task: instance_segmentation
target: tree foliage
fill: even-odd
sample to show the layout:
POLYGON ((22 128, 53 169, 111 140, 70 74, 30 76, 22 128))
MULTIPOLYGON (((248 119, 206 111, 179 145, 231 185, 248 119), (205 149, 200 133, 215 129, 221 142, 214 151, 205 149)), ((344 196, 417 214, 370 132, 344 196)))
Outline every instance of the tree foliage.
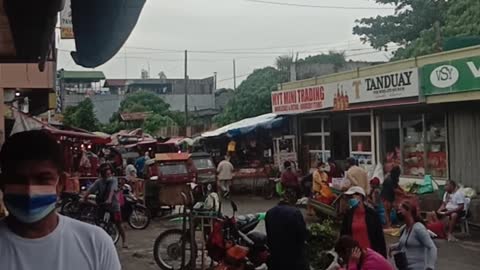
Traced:
POLYGON ((121 103, 120 107, 119 112, 144 112, 149 111, 158 114, 163 114, 169 111, 170 105, 164 101, 161 97, 151 92, 145 91, 137 91, 139 92, 132 93, 126 96, 126 97, 121 103))
POLYGON ((278 84, 281 83, 286 82, 288 78, 288 73, 284 71, 280 71, 272 67, 265 67, 267 68, 257 69, 242 82, 236 90, 233 98, 229 101, 222 114, 215 116, 214 121, 222 126, 245 118, 252 117, 271 112, 271 92, 276 89, 278 84))
POLYGON ((278 57, 277 56, 275 64, 277 69, 284 72, 289 72, 291 66, 294 62, 294 60, 293 56, 287 55, 283 55, 278 57))
MULTIPOLYGON (((374 0, 378 3, 383 4, 387 4, 395 6, 395 15, 364 18, 356 21, 357 25, 353 29, 353 33, 360 36, 362 41, 370 44, 373 48, 381 50, 387 50, 394 44, 401 46, 394 53, 393 60, 419 56, 436 52, 442 49, 444 42, 459 37, 472 36, 476 36, 480 35, 480 1, 475 0, 374 0)), ((467 46, 472 44, 465 42, 467 46)))
POLYGON ((157 95, 151 92, 145 91, 139 91, 127 95, 120 105, 118 112, 114 113, 109 123, 103 126, 103 131, 110 134, 117 132, 123 129, 129 129, 142 128, 148 132, 155 134, 161 127, 175 125, 184 125, 184 117, 182 113, 169 111, 170 105, 157 95), (144 121, 139 121, 123 122, 120 117, 121 113, 133 113, 135 112, 146 112, 150 113, 149 117, 144 121))
POLYGON ((86 99, 82 101, 75 106, 71 106, 66 108, 64 114, 64 119, 63 121, 64 125, 84 129, 90 131, 94 131, 98 130, 99 123, 95 116, 94 110, 94 106, 90 98, 86 98, 86 99))
POLYGON ((175 121, 170 117, 168 116, 163 116, 158 114, 154 114, 149 116, 143 124, 143 127, 142 125, 144 131, 153 135, 157 133, 161 127, 165 127, 172 126, 176 125, 175 121))

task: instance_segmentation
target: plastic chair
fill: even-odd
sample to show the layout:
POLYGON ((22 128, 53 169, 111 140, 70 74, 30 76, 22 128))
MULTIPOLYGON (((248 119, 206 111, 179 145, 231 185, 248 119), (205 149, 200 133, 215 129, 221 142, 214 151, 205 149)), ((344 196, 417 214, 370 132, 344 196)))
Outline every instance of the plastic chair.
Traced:
POLYGON ((471 200, 470 198, 466 198, 465 201, 464 208, 465 206, 465 215, 460 219, 460 223, 461 231, 463 234, 470 235, 469 224, 468 220, 469 214, 469 207, 471 200))

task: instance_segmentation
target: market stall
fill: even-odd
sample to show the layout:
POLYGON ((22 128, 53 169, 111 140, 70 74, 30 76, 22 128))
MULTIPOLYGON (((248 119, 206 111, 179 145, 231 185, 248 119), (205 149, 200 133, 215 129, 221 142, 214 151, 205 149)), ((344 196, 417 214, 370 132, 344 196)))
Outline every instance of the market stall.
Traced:
POLYGON ((41 129, 47 131, 55 137, 62 147, 64 158, 64 168, 67 179, 78 181, 83 184, 91 182, 97 178, 97 168, 101 162, 98 154, 103 150, 110 141, 109 137, 104 135, 91 133, 87 131, 79 129, 63 127, 56 127, 12 108, 12 113, 15 121, 10 135, 20 132, 31 130, 37 130, 41 129))
POLYGON ((204 146, 218 164, 226 155, 231 156, 231 161, 235 169, 233 184, 235 188, 246 188, 255 190, 259 185, 263 185, 263 181, 269 177, 273 167, 275 166, 274 149, 280 149, 274 146, 274 137, 281 137, 288 128, 285 127, 285 117, 279 117, 275 114, 267 114, 259 116, 245 119, 225 126, 213 131, 207 132, 202 134, 204 146))

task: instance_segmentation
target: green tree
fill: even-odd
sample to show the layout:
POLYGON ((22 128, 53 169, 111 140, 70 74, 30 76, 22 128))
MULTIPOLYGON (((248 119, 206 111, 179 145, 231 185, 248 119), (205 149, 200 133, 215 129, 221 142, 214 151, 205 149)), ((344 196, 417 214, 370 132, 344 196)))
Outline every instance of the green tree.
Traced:
POLYGON ((158 114, 163 114, 169 111, 170 105, 164 101, 161 97, 151 92, 145 91, 139 91, 134 93, 127 95, 125 99, 121 102, 119 112, 144 112, 149 111, 158 114))
POLYGON ((267 68, 257 69, 242 82, 236 90, 233 98, 229 101, 224 110, 223 113, 215 117, 214 121, 222 126, 245 118, 252 117, 271 112, 271 92, 277 89, 277 84, 288 81, 288 72, 280 71, 272 67, 265 67, 267 68))
POLYGON ((167 116, 163 116, 156 114, 152 114, 154 115, 149 116, 143 124, 142 127, 144 131, 153 135, 157 133, 162 127, 175 126, 176 124, 174 120, 171 117, 167 116))
POLYGON ((425 55, 445 49, 446 50, 480 44, 480 1, 474 0, 375 0, 378 3, 395 5, 396 9, 395 15, 385 16, 378 16, 374 18, 365 18, 356 21, 357 25, 353 28, 353 33, 360 36, 362 41, 369 44, 376 49, 388 49, 393 42, 401 47, 394 51, 393 60, 425 55))
POLYGON ((354 34, 360 36, 362 41, 369 44, 374 48, 380 50, 387 50, 392 43, 402 46, 402 49, 398 49, 395 53, 395 58, 406 58, 433 52, 438 45, 439 40, 436 39, 436 33, 445 25, 446 17, 446 13, 450 2, 463 1, 461 0, 452 1, 444 0, 374 0, 378 3, 388 5, 393 5, 395 8, 395 14, 393 15, 364 18, 356 21, 357 25, 353 29, 354 34), (439 28, 435 29, 435 24, 438 24, 439 28))
POLYGON ((143 128, 148 132, 155 132, 166 123, 169 125, 172 121, 175 125, 184 126, 184 113, 169 111, 170 105, 157 95, 151 92, 145 91, 139 91, 127 95, 123 101, 121 102, 119 110, 112 115, 108 124, 102 126, 102 130, 107 133, 111 134, 123 129, 128 129, 143 128), (151 115, 144 121, 125 122, 120 118, 121 113, 132 113, 134 112, 147 112, 151 115))
POLYGON ((67 107, 64 113, 64 118, 63 123, 67 126, 75 127, 83 129, 90 131, 94 131, 98 130, 99 123, 95 116, 94 110, 94 106, 90 98, 87 98, 75 106, 67 107))
POLYGON ((276 58, 276 63, 275 61, 276 67, 277 69, 284 72, 289 72, 291 66, 294 62, 293 56, 288 55, 284 55, 276 58))

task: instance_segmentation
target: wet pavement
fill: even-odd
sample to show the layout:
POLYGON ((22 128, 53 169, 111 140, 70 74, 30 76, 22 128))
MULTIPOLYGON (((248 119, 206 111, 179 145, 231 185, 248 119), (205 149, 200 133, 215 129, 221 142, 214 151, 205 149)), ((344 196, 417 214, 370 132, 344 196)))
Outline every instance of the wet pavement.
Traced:
MULTIPOLYGON (((130 229, 127 225, 127 232, 129 247, 128 249, 118 248, 123 270, 156 270, 160 269, 156 264, 153 257, 153 247, 155 239, 163 230, 179 227, 179 225, 166 221, 157 218, 153 220, 147 229, 140 231, 130 229)), ((464 270, 475 270, 480 269, 480 231, 472 228, 472 236, 468 238, 464 238, 460 241, 455 243, 449 243, 443 240, 435 240, 438 247, 438 257, 436 270, 449 270, 453 269, 464 270)), ((276 204, 276 200, 264 200, 263 198, 251 196, 237 196, 232 198, 238 205, 239 214, 246 214, 266 211, 276 204)), ((224 214, 231 215, 232 210, 228 202, 224 202, 222 206, 224 214)), ((265 227, 263 222, 258 225, 256 230, 265 232, 265 227)))

